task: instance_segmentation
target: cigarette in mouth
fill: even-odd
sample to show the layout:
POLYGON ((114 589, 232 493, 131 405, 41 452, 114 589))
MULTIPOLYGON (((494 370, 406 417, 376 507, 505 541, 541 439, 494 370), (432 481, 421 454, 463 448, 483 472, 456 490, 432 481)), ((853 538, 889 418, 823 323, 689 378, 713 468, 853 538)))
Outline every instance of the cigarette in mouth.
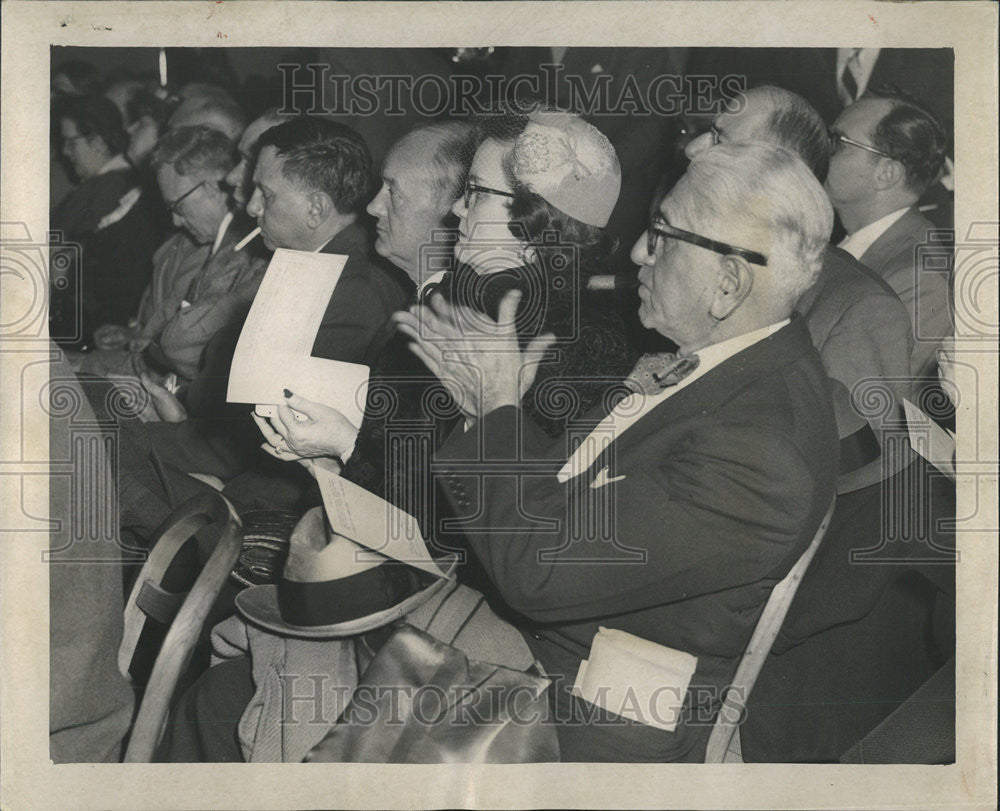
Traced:
POLYGON ((234 248, 234 252, 238 252, 240 251, 255 238, 260 234, 262 228, 257 227, 243 238, 234 248))
POLYGON ((587 281, 587 289, 592 291, 596 290, 607 291, 619 289, 635 289, 640 285, 636 274, 622 274, 620 275, 595 275, 590 277, 587 281))

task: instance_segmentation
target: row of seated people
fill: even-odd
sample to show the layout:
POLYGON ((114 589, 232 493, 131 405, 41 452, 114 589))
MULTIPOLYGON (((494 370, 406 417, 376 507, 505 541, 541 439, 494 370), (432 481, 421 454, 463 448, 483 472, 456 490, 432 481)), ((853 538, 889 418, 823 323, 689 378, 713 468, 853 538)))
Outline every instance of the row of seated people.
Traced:
MULTIPOLYGON (((570 114, 529 108, 417 129, 394 144, 382 167, 382 187, 366 207, 377 223, 374 250, 406 278, 373 260, 360 218, 370 163, 364 142, 347 128, 319 118, 258 118, 226 152, 210 127, 180 127, 159 141, 152 160, 167 207, 199 248, 200 264, 189 274, 156 270, 146 300, 158 293, 179 340, 166 340, 139 312, 135 327, 99 332, 105 345, 79 359, 79 369, 139 375, 153 402, 148 414, 127 426, 121 473, 154 465, 165 497, 130 491, 121 515, 140 536, 169 511, 169 494, 208 474, 237 507, 315 507, 320 501, 305 472, 325 459, 339 460, 345 477, 415 515, 436 548, 471 552, 462 577, 490 600, 466 618, 505 641, 491 651, 478 632, 452 642, 471 657, 522 670, 535 659, 551 681, 558 742, 535 759, 661 761, 702 759, 709 726, 769 591, 802 553, 836 494, 833 524, 753 697, 743 734, 746 760, 836 760, 945 663, 949 655, 948 634, 925 638, 954 593, 944 566, 922 579, 920 566, 849 565, 851 550, 892 556, 883 509, 949 511, 947 488, 925 486, 931 475, 900 438, 899 402, 924 388, 940 339, 951 332, 948 274, 914 269, 913 258, 929 227, 913 206, 944 164, 945 136, 932 115, 911 97, 866 97, 847 108, 829 133, 815 110, 787 90, 754 88, 719 113, 709 133, 689 145, 690 168, 661 200, 631 256, 639 268, 639 320, 674 344, 678 354, 639 357, 608 294, 586 292, 586 279, 600 272, 613 247, 605 229, 619 199, 621 175, 615 151, 599 130, 570 114), (273 419, 253 416, 277 467, 259 455, 244 411, 223 420, 220 387, 250 293, 214 332, 185 335, 187 313, 198 304, 197 276, 234 243, 225 234, 235 219, 223 182, 260 226, 263 245, 348 255, 312 353, 372 367, 364 421, 356 427, 333 408, 289 393, 273 419), (679 693, 684 718, 670 730, 621 718, 607 706, 595 715, 570 687, 601 626, 624 631, 697 661, 679 693), (454 266, 429 265, 427 247, 441 231, 452 233, 454 266), (574 514, 598 530, 582 554, 568 527, 574 514), (835 208, 850 235, 839 248, 828 245, 835 208), (183 367, 170 348, 201 342, 183 367), (867 387, 881 395, 876 411, 857 405, 867 387), (402 453, 415 431, 428 441, 415 456, 402 453), (219 215, 214 232, 198 216, 206 208, 219 215), (513 493, 509 481, 528 475, 532 486, 513 493), (479 332, 486 327, 498 350, 484 350, 479 332), (527 517, 552 519, 546 531, 527 517)), ((243 634, 250 652, 209 670, 181 699, 160 756, 177 760, 302 760, 318 742, 314 731, 275 750, 274 680, 301 674, 257 671, 275 635, 294 649, 296 621, 243 634)), ((427 611, 469 585, 438 591, 387 566, 328 574, 335 610, 313 623, 317 636, 426 592, 428 601, 407 617, 433 635, 427 611), (373 578, 363 601, 349 575, 373 578)), ((322 547, 329 538, 314 508, 298 527, 301 544, 322 547)), ((386 635, 375 629, 355 639, 357 649, 376 652, 386 635)), ((323 650, 347 673, 340 641, 323 650)))

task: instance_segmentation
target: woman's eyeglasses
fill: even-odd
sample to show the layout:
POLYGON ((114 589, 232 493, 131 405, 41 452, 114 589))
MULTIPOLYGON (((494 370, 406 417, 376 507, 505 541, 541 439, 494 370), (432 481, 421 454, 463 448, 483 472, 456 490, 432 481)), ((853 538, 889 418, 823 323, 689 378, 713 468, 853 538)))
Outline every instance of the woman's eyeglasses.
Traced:
POLYGON ((655 256, 667 238, 680 240, 712 251, 724 255, 733 255, 738 256, 753 264, 767 266, 769 260, 761 253, 738 247, 677 228, 669 224, 662 216, 658 215, 652 219, 647 229, 647 251, 650 256, 655 256))
POLYGON ((464 195, 464 206, 469 209, 474 194, 489 194, 513 199, 515 196, 513 193, 484 186, 469 182, 466 185, 464 195))

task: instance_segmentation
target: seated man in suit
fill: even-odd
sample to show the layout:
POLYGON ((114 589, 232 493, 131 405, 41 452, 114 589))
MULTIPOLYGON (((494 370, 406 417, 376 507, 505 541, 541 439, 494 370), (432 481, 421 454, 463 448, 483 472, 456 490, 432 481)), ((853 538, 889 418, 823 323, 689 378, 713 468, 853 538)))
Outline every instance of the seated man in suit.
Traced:
POLYGON ((834 146, 825 187, 847 233, 840 246, 884 279, 897 293, 909 311, 915 341, 910 363, 912 375, 918 379, 934 376, 936 350, 943 338, 952 333, 949 273, 922 266, 920 246, 930 244, 932 225, 915 206, 925 190, 939 178, 945 159, 946 135, 934 115, 916 100, 908 96, 865 97, 843 111, 832 127, 834 146))
MULTIPOLYGON (((877 381, 891 392, 893 407, 885 416, 895 418, 903 397, 909 397, 910 358, 912 337, 908 312, 890 286, 844 250, 827 245, 819 278, 801 297, 795 308, 803 317, 829 376, 843 383, 850 392, 860 385, 873 386, 877 381)), ((686 153, 690 159, 716 143, 739 143, 758 141, 783 146, 797 153, 822 183, 826 178, 829 162, 829 135, 820 114, 803 98, 780 87, 764 86, 747 90, 739 104, 734 103, 714 120, 710 130, 687 144, 686 153)), ((879 447, 870 431, 856 431, 857 420, 852 418, 840 427, 842 468, 850 476, 841 483, 854 489, 878 482, 883 472, 891 474, 898 466, 898 462, 883 470, 879 461, 879 447)))
MULTIPOLYGON (((664 201, 632 253, 640 269, 640 320, 680 346, 680 358, 643 358, 632 377, 640 390, 611 409, 590 413, 583 429, 552 444, 539 428, 522 418, 519 388, 531 383, 532 367, 551 340, 539 336, 522 353, 512 330, 518 293, 509 293, 487 338, 471 329, 468 313, 456 312, 440 298, 395 318, 462 407, 467 421, 444 442, 435 465, 473 549, 508 606, 522 616, 522 631, 548 675, 557 682, 554 697, 562 761, 701 761, 712 721, 768 595, 810 542, 834 494, 838 440, 825 373, 802 320, 792 314, 797 300, 816 279, 832 225, 832 211, 818 181, 792 152, 766 144, 723 145, 700 154, 664 201), (612 645, 596 645, 600 628, 618 632, 620 654, 603 655, 612 645), (638 662, 652 653, 662 664, 640 678, 638 662), (570 690, 580 670, 582 698, 570 690)), ((550 170, 539 176, 537 193, 549 193, 586 179, 550 170)))
POLYGON ((252 253, 233 250, 249 229, 233 211, 230 193, 221 182, 236 162, 234 144, 222 133, 201 125, 171 131, 161 139, 151 159, 165 203, 178 230, 155 252, 153 277, 142 298, 137 316, 129 326, 104 324, 94 333, 98 351, 85 357, 81 370, 95 373, 152 371, 164 376, 173 373, 182 386, 193 379, 201 368, 205 346, 217 332, 243 319, 262 280, 267 263, 252 253))
MULTIPOLYGON (((909 396, 909 361, 912 341, 909 314, 889 285, 840 248, 828 246, 820 277, 797 303, 829 376, 844 384, 862 404, 881 397, 895 401, 882 420, 873 419, 880 442, 876 444, 862 415, 849 405, 841 412, 841 463, 836 510, 822 546, 808 570, 773 650, 751 695, 748 717, 741 730, 744 760, 834 760, 931 674, 940 659, 925 637, 940 578, 924 579, 929 570, 947 578, 946 566, 887 565, 852 563, 852 554, 879 549, 883 557, 905 550, 912 558, 927 548, 921 544, 883 544, 884 511, 889 503, 898 510, 898 526, 916 527, 928 503, 947 515, 947 486, 926 482, 925 469, 896 437, 900 399, 909 396)), ((767 141, 794 149, 822 180, 828 164, 828 135, 819 114, 801 98, 781 88, 763 87, 747 90, 739 112, 722 113, 712 124, 718 142, 767 141)), ((688 145, 689 155, 710 147, 714 135, 708 133, 688 145)))
MULTIPOLYGON (((367 234, 357 220, 369 188, 370 159, 364 141, 348 127, 321 119, 300 117, 264 131, 257 144, 259 150, 253 174, 254 190, 246 212, 257 220, 265 246, 348 255, 348 259, 325 312, 312 349, 313 356, 371 365, 392 334, 387 324, 390 313, 406 305, 411 288, 409 282, 370 258, 367 234)), ((185 471, 210 474, 226 481, 245 471, 250 464, 268 459, 258 453, 257 431, 247 415, 240 424, 238 449, 235 445, 232 427, 220 432, 218 420, 186 421, 182 436, 168 425, 151 427, 155 443, 166 461, 185 471)), ((184 417, 155 386, 153 393, 158 408, 180 422, 184 417)))
POLYGON ((357 218, 368 196, 372 163, 365 142, 351 128, 323 119, 303 116, 267 130, 258 141, 259 150, 253 175, 254 193, 246 207, 248 215, 257 219, 265 246, 348 255, 348 259, 330 301, 312 350, 314 355, 350 362, 370 364, 390 335, 384 328, 391 313, 407 304, 410 285, 386 267, 368 260, 368 237, 357 218))

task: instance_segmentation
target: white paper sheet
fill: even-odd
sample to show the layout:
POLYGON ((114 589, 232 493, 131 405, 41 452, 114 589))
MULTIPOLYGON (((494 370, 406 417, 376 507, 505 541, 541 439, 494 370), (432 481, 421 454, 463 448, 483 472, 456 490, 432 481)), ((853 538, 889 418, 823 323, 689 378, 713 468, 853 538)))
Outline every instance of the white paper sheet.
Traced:
POLYGON ((955 438, 915 405, 904 398, 903 404, 908 430, 910 444, 914 451, 953 481, 955 480, 955 438))
POLYGON ((277 249, 247 317, 234 355, 227 394, 228 402, 259 404, 258 413, 267 416, 273 414, 273 405, 284 402, 283 389, 287 388, 305 398, 338 409, 356 427, 360 426, 364 412, 369 372, 368 366, 312 357, 311 353, 318 329, 347 259, 340 255, 277 249))
POLYGON ((321 493, 329 524, 334 531, 386 557, 406 563, 416 568, 438 576, 443 576, 442 570, 431 556, 414 517, 357 485, 322 467, 315 467, 314 471, 321 493))
POLYGON ((581 662, 573 690, 574 694, 589 702, 629 719, 672 732, 679 722, 686 692, 697 664, 697 657, 641 638, 619 630, 600 627, 594 638, 588 659, 581 662))

